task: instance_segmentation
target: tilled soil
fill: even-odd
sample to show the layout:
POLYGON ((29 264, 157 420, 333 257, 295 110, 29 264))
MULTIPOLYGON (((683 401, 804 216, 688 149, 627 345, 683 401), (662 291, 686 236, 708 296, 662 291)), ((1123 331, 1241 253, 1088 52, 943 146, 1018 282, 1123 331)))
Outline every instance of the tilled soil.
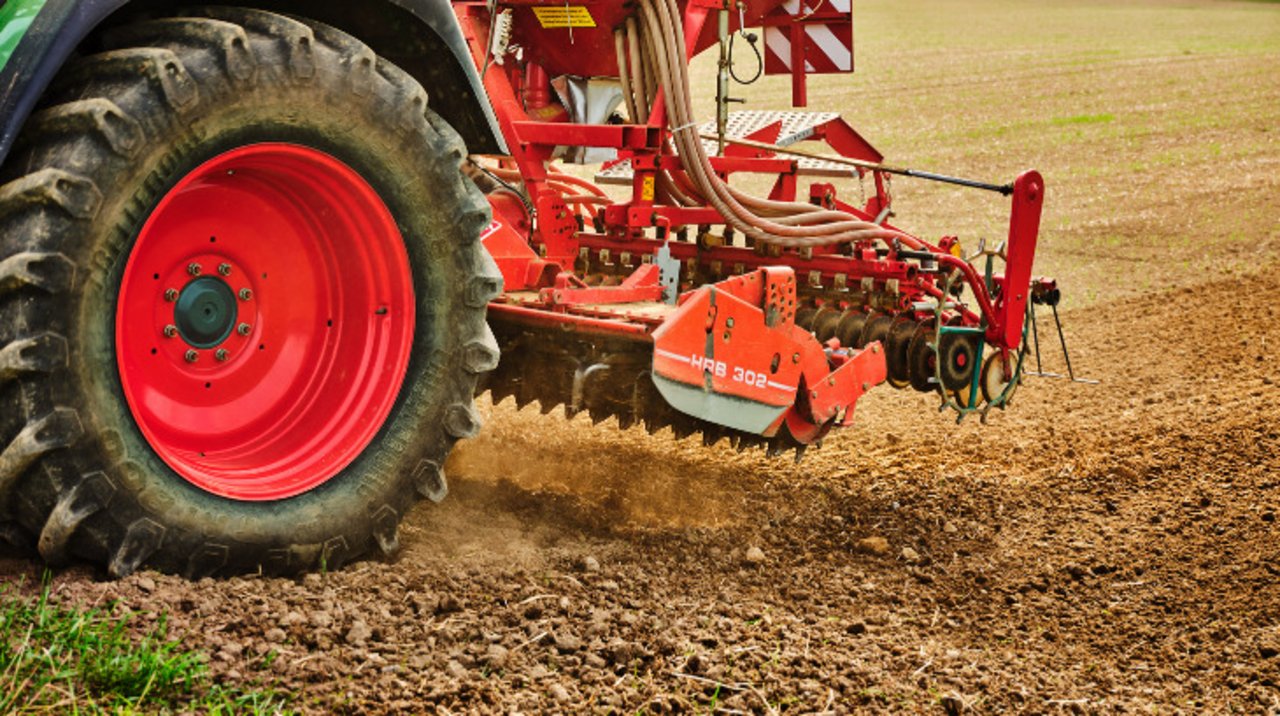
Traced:
MULTIPOLYGON (((52 580, 57 599, 81 604, 118 600, 144 624, 163 611, 188 646, 207 651, 213 672, 228 682, 273 683, 296 694, 298 706, 313 712, 610 712, 1089 711, 1280 712, 1280 392, 1272 356, 1280 341, 1280 292, 1273 267, 1256 275, 1213 281, 1064 315, 1076 370, 1100 386, 1029 377, 1011 408, 983 426, 937 414, 934 398, 880 387, 860 405, 859 424, 794 462, 612 427, 487 404, 489 429, 450 461, 451 497, 411 513, 402 533, 403 553, 395 564, 367 563, 301 580, 246 578, 191 583, 150 572, 106 583, 83 571, 62 572, 52 580)), ((38 581, 35 564, 9 559, 0 571, 38 581)), ((1045 343, 1046 369, 1063 369, 1056 347, 1045 343)))
MULTIPOLYGON (((814 81, 815 110, 835 104, 896 158, 929 169, 990 178, 992 160, 1036 163, 1051 187, 1036 270, 1059 274, 1072 307, 1063 314, 1076 371, 1099 385, 1029 377, 1009 411, 957 426, 928 396, 879 387, 860 403, 857 423, 795 463, 685 440, 481 402, 487 430, 458 450, 448 466, 452 494, 441 505, 423 504, 407 517, 396 563, 367 562, 306 579, 242 578, 191 583, 147 571, 113 583, 82 567, 54 574, 52 592, 62 603, 118 603, 143 629, 163 612, 188 647, 208 653, 213 674, 229 683, 277 685, 311 713, 546 713, 1151 712, 1280 714, 1280 302, 1280 183, 1274 47, 1262 54, 1249 43, 1269 42, 1275 16, 1259 3, 1036 4, 1037 14, 1010 12, 1026 4, 951 3, 928 6, 865 2, 860 7, 863 84, 814 81), (1041 11, 1067 24, 1036 30, 1041 11)), ((900 185, 906 228, 938 227, 969 237, 991 220, 943 190, 900 185)), ((41 566, 24 558, 0 555, 0 577, 37 590, 41 566)), ((1043 335, 1046 370, 1066 370, 1051 335, 1043 335)))

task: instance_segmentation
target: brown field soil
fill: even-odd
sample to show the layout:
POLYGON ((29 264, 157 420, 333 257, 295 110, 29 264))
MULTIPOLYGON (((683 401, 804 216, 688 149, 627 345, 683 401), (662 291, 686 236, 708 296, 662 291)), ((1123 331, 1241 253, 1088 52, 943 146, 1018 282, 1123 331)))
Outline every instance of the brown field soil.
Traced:
MULTIPOLYGON (((300 579, 241 578, 193 583, 151 572, 108 583, 81 567, 53 575, 54 598, 79 605, 117 600, 145 626, 163 611, 188 646, 208 652, 212 671, 226 682, 274 684, 295 694, 295 706, 315 713, 584 713, 1110 712, 1280 714, 1280 282, 1280 4, 1197 2, 1079 3, 941 2, 855 2, 860 64, 855 78, 823 78, 813 89, 813 109, 839 108, 898 163, 986 178, 1007 177, 1033 164, 1048 178, 1049 194, 1038 271, 1061 276, 1067 295, 1063 316, 1075 369, 1100 385, 1028 378, 1009 411, 957 426, 928 396, 881 387, 860 403, 858 422, 797 463, 700 443, 482 403, 487 431, 454 453, 448 501, 420 506, 404 524, 400 559, 300 579)), ((900 224, 926 233, 998 234, 1002 208, 984 197, 898 182, 900 224)), ((0 576, 39 582, 37 563, 0 559, 0 576)), ((781 80, 751 90, 769 102, 786 102, 781 80)), ((1056 344, 1045 340, 1046 370, 1064 370, 1056 344)))

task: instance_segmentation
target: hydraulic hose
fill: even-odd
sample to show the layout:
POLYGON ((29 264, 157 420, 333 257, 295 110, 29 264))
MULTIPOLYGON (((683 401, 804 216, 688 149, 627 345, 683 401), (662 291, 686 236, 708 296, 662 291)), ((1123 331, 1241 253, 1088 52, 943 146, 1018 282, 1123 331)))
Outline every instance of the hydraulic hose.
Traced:
MULTIPOLYGON (((656 85, 662 92, 677 152, 696 191, 721 214, 729 225, 755 241, 797 248, 876 240, 890 242, 896 239, 909 246, 919 246, 918 241, 904 234, 861 219, 851 214, 796 202, 784 202, 749 196, 729 187, 716 173, 698 135, 693 114, 684 50, 685 46, 684 32, 674 0, 641 0, 639 41, 646 51, 642 54, 652 56, 656 85)), ((628 23, 628 40, 635 41, 637 37, 628 23)))

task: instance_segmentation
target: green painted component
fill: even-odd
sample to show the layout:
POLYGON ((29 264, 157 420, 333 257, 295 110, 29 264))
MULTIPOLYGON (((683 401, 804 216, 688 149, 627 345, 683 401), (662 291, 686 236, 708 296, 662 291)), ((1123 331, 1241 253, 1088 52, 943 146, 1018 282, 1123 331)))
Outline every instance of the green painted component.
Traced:
POLYGON ((985 329, 978 327, 946 326, 940 326, 938 329, 939 333, 954 334, 971 334, 980 335, 985 334, 985 329))
POLYGON ((44 6, 47 0, 7 0, 0 8, 0 69, 4 68, 33 21, 44 6))
POLYGON ((973 375, 971 383, 968 409, 976 409, 979 398, 980 380, 983 365, 984 341, 978 341, 974 363, 973 375))

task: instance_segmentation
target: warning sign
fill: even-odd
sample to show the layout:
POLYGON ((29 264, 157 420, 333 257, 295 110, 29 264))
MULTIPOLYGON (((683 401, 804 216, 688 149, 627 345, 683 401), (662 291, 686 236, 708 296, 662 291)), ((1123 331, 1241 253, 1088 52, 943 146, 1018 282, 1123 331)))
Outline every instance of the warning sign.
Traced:
POLYGON ((596 24, 587 7, 578 5, 562 5, 560 6, 536 6, 532 8, 535 15, 541 27, 545 29, 566 28, 595 28, 596 24))

